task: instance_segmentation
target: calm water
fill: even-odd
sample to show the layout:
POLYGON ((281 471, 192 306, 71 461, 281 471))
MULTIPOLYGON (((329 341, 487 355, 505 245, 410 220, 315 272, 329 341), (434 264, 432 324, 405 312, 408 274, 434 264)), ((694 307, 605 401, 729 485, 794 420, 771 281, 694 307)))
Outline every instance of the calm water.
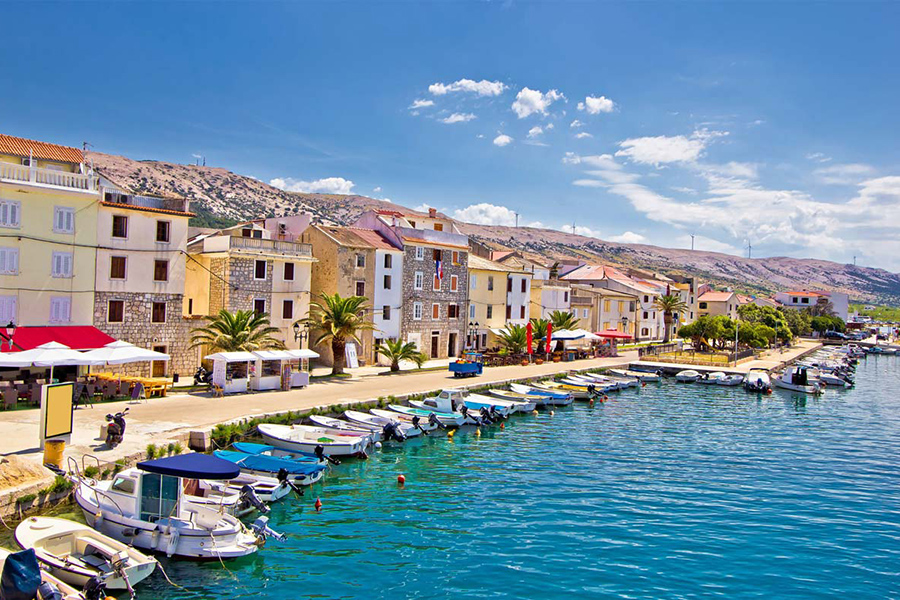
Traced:
POLYGON ((281 504, 272 510, 273 525, 291 536, 284 544, 273 542, 255 557, 228 563, 229 572, 214 564, 165 563, 170 576, 192 591, 172 589, 159 577, 138 589, 142 598, 353 598, 392 597, 690 598, 719 596, 733 598, 887 598, 900 596, 900 357, 870 357, 859 366, 856 389, 808 399, 781 392, 762 398, 734 389, 664 383, 622 393, 591 409, 583 404, 548 415, 513 418, 504 431, 418 441, 380 452, 368 461, 342 465, 302 500, 281 504), (318 495, 325 505, 320 515, 310 507, 318 495), (407 486, 398 489, 396 474, 405 473, 407 486))

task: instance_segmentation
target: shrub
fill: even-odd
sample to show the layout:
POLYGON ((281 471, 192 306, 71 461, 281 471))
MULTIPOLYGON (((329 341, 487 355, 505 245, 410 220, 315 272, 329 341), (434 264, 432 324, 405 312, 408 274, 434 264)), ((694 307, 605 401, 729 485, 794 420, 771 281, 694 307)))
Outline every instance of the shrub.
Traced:
POLYGON ((146 453, 148 460, 154 459, 157 455, 157 446, 151 443, 147 445, 146 449, 146 453))
POLYGON ((183 448, 181 444, 181 443, 176 442, 173 446, 173 452, 171 452, 175 455, 179 455, 183 452, 183 448))
POLYGON ((17 498, 16 502, 21 505, 24 504, 28 504, 32 502, 37 499, 37 494, 31 493, 30 494, 26 494, 18 498, 17 498))
POLYGON ((175 444, 171 442, 167 445, 166 450, 167 456, 171 456, 174 452, 175 446, 175 444))
POLYGON ((95 466, 87 466, 84 470, 84 475, 89 478, 94 478, 98 475, 100 471, 99 467, 95 466))

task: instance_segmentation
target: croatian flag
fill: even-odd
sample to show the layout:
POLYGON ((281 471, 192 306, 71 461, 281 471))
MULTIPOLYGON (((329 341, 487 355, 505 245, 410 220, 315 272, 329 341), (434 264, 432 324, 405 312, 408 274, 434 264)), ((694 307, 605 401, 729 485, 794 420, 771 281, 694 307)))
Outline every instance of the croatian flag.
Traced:
POLYGON ((436 268, 436 274, 439 280, 442 281, 443 277, 442 260, 438 259, 435 264, 436 268))

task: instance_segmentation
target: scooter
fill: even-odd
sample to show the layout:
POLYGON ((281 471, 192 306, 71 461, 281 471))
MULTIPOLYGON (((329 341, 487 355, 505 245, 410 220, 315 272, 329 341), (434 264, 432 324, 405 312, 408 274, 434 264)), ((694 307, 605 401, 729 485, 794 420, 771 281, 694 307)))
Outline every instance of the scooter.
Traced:
POLYGON ((130 410, 126 407, 123 411, 114 415, 106 414, 107 426, 106 446, 113 449, 123 441, 124 434, 126 427, 126 422, 124 416, 130 410))
POLYGON ((212 381, 212 372, 207 370, 202 366, 200 366, 195 373, 194 378, 194 385, 197 386, 204 384, 209 385, 212 381))

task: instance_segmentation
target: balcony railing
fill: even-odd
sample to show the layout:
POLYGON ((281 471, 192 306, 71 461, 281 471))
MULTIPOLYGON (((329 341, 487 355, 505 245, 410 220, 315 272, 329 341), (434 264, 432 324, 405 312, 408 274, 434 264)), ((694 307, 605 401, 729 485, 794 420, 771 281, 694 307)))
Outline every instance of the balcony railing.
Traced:
POLYGON ((43 168, 26 166, 9 163, 0 162, 0 180, 33 184, 57 188, 78 190, 92 192, 98 190, 98 182, 96 176, 43 168))
POLYGON ((189 201, 184 199, 137 195, 127 193, 111 188, 101 187, 100 189, 102 198, 104 202, 112 203, 142 208, 170 210, 181 212, 188 212, 189 208, 189 201))
POLYGON ((203 252, 225 252, 231 250, 255 252, 263 254, 287 254, 295 256, 305 256, 312 257, 312 248, 310 244, 268 239, 222 235, 207 238, 203 240, 203 252))

